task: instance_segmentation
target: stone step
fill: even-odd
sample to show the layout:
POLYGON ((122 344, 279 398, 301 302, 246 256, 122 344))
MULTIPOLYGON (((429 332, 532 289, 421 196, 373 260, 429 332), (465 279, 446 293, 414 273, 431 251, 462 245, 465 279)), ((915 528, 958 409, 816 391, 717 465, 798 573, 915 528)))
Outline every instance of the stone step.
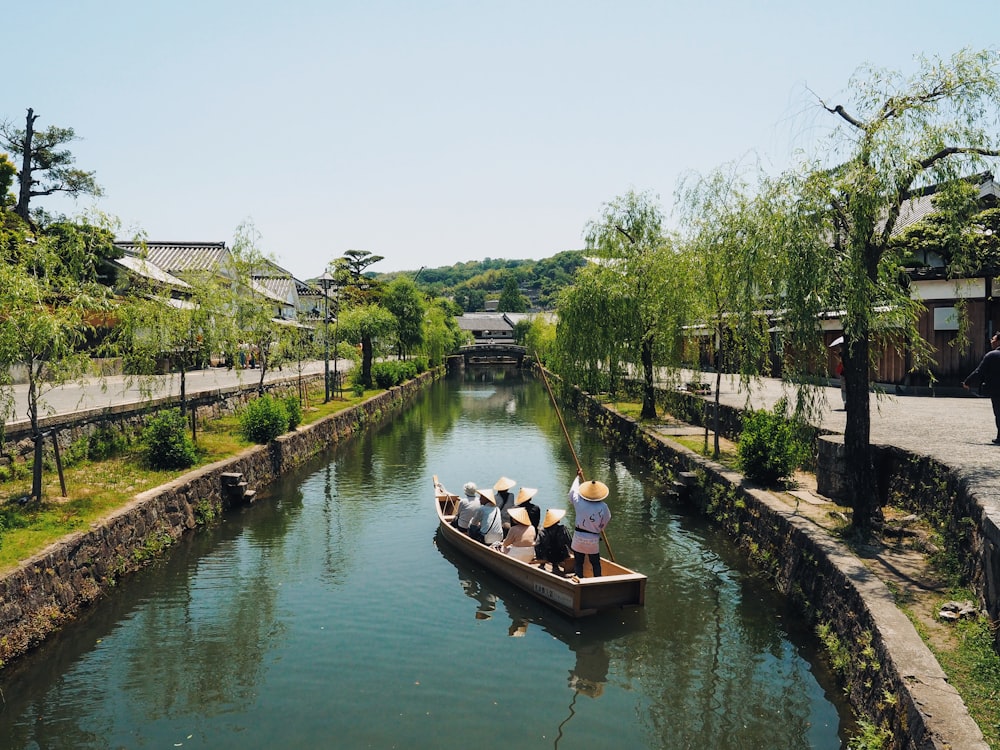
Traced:
POLYGON ((243 474, 239 472, 227 472, 220 475, 222 483, 224 487, 232 487, 238 484, 242 480, 243 474))

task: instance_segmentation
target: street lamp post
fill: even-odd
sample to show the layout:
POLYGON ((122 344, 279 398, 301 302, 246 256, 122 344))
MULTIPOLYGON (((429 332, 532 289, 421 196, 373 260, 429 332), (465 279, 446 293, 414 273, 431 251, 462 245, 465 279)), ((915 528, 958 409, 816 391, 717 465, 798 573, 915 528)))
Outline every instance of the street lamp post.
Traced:
POLYGON ((323 290, 324 296, 324 325, 323 329, 324 335, 324 376, 325 394, 324 403, 330 402, 330 390, 329 349, 329 338, 328 334, 329 320, 329 290, 334 282, 334 277, 326 270, 323 275, 318 279, 319 283, 323 290))
POLYGON ((339 340, 339 313, 340 309, 339 302, 339 288, 334 286, 335 301, 334 324, 334 365, 333 388, 335 389, 336 397, 339 400, 341 396, 341 386, 338 372, 339 356, 338 352, 339 340))

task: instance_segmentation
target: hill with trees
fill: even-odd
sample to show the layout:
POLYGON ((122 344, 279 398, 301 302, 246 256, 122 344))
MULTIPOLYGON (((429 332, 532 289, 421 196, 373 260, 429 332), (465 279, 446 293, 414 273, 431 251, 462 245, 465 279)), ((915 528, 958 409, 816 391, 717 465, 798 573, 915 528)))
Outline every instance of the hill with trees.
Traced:
POLYGON ((374 278, 387 283, 400 276, 408 276, 415 279, 420 290, 437 296, 450 297, 466 312, 482 311, 487 299, 500 299, 511 278, 532 309, 553 309, 559 292, 573 281, 576 271, 587 263, 582 250, 562 251, 551 257, 538 260, 511 260, 486 258, 481 261, 472 261, 434 268, 423 268, 419 270, 376 274, 374 278))

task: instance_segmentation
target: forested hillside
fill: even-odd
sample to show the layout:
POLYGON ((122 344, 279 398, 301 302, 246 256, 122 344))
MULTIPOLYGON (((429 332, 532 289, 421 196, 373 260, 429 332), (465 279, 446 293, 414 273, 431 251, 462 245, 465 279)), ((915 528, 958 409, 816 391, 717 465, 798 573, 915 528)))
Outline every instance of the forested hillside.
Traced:
POLYGON ((377 274, 376 278, 387 282, 398 276, 416 276, 417 285, 423 291, 452 298, 467 312, 482 311, 487 299, 499 299, 509 279, 514 279, 521 294, 528 299, 530 309, 553 309, 559 290, 572 283, 576 270, 586 264, 583 251, 563 251, 549 258, 538 260, 511 260, 487 258, 481 261, 473 261, 435 268, 409 271, 377 274))

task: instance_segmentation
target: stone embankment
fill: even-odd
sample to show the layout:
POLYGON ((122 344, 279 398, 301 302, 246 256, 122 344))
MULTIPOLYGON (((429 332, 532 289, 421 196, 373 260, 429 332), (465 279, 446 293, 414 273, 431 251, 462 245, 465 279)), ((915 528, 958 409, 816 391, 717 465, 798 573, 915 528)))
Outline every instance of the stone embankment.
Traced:
POLYGON ((214 519, 227 508, 231 493, 226 492, 226 474, 240 473, 250 487, 261 488, 313 456, 403 408, 414 395, 443 373, 439 369, 371 398, 354 407, 298 429, 266 445, 249 448, 237 456, 192 471, 167 484, 136 496, 130 503, 88 531, 71 534, 30 559, 0 579, 0 665, 22 655, 75 616, 78 611, 98 599, 122 577, 142 567, 181 536, 214 519))
MULTIPOLYGON (((963 702, 908 618, 899 610, 887 586, 835 538, 774 495, 750 484, 739 474, 701 456, 664 435, 606 407, 577 391, 571 405, 587 424, 598 429, 606 439, 651 464, 665 467, 669 476, 683 480, 685 499, 724 527, 751 559, 773 576, 776 586, 798 604, 809 620, 825 631, 827 647, 835 643, 847 695, 859 716, 890 731, 896 750, 986 750, 987 744, 963 702)), ((694 424, 705 413, 704 402, 692 396, 661 391, 666 410, 694 424)), ((915 477, 896 476, 889 484, 914 487, 927 482, 919 470, 915 477)), ((725 413, 723 421, 737 438, 739 419, 736 410, 725 413)), ((918 461, 896 461, 892 466, 896 472, 924 465, 918 461)))

